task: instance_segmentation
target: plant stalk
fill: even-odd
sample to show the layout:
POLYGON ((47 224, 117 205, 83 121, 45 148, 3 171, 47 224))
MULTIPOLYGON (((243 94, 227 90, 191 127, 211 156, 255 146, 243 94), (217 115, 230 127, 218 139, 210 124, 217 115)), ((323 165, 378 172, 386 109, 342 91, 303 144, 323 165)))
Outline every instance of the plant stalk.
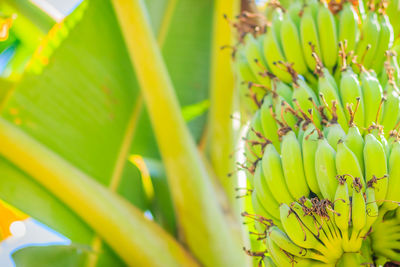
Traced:
POLYGON ((212 165, 219 182, 223 187, 232 206, 236 206, 238 202, 235 196, 235 187, 237 187, 237 177, 235 173, 228 178, 228 174, 233 172, 236 168, 234 150, 237 132, 233 128, 233 121, 231 117, 235 109, 237 92, 235 90, 235 84, 232 64, 231 49, 226 49, 222 50, 221 47, 232 44, 234 37, 234 30, 224 18, 223 13, 231 19, 239 10, 239 1, 231 1, 217 0, 215 4, 213 35, 211 59, 212 65, 211 70, 210 89, 211 103, 209 115, 208 134, 208 151, 212 165))
POLYGON ((112 0, 123 33, 128 51, 136 72, 152 123, 160 150, 166 169, 175 209, 181 231, 188 247, 204 266, 245 266, 245 257, 236 233, 230 229, 219 204, 211 182, 194 141, 183 119, 170 77, 156 41, 151 29, 145 6, 142 0, 112 0))

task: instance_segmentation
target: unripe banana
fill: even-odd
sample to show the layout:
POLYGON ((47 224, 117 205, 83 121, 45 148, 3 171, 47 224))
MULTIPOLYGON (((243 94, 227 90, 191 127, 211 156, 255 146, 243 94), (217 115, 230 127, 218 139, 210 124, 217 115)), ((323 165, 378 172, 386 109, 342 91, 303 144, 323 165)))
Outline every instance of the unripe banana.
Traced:
MULTIPOLYGON (((374 184, 375 192, 375 196, 378 201, 385 199, 387 191, 388 181, 387 176, 388 174, 387 170, 386 159, 385 151, 381 143, 372 134, 368 134, 365 136, 364 155, 366 181, 368 182, 372 179, 377 179, 375 186, 374 184)), ((378 205, 382 205, 384 202, 378 202, 378 205)))
POLYGON ((245 39, 245 43, 244 52, 249 65, 253 73, 257 80, 257 82, 267 87, 267 88, 271 88, 271 82, 269 77, 265 75, 260 75, 268 69, 267 65, 264 61, 262 53, 261 45, 259 39, 255 39, 252 34, 246 34, 245 39))
POLYGON ((275 75, 281 80, 287 83, 291 82, 291 76, 277 64, 281 61, 284 62, 287 60, 285 58, 279 42, 280 36, 280 30, 283 18, 282 12, 278 8, 274 15, 272 22, 273 28, 269 28, 265 35, 263 43, 264 55, 271 72, 275 75), (278 36, 276 33, 277 30, 278 36))
POLYGON ((339 21, 338 32, 339 42, 347 41, 347 51, 355 51, 356 42, 359 33, 358 26, 358 17, 357 13, 350 2, 344 4, 342 10, 339 15, 339 21))
POLYGON ((318 37, 318 33, 317 26, 314 19, 313 14, 312 6, 306 6, 302 15, 300 25, 300 32, 302 47, 304 55, 305 60, 309 69, 314 70, 316 66, 316 61, 312 55, 313 51, 311 47, 313 44, 316 54, 321 58, 320 46, 318 37))
MULTIPOLYGON (((265 218, 266 219, 272 220, 275 224, 278 223, 278 225, 280 220, 279 215, 279 205, 276 206, 278 207, 267 206, 270 204, 266 203, 270 200, 262 199, 260 197, 257 189, 253 189, 253 191, 251 195, 251 203, 253 206, 254 213, 265 218), (275 217, 278 216, 278 218, 275 217)), ((260 226, 263 227, 263 225, 260 226)))
POLYGON ((333 123, 328 126, 327 136, 326 140, 327 138, 328 143, 332 146, 334 150, 337 150, 337 145, 339 141, 339 140, 344 139, 344 138, 346 135, 345 131, 342 129, 341 125, 337 123, 333 123))
POLYGON ((394 37, 393 32, 393 28, 389 21, 389 18, 388 18, 386 14, 380 15, 380 26, 379 39, 373 61, 372 67, 378 75, 382 70, 385 71, 382 67, 386 57, 385 58, 385 53, 391 46, 393 42, 394 37))
POLYGON ((278 79, 275 79, 272 81, 276 84, 273 85, 275 86, 274 88, 277 94, 283 97, 285 101, 291 105, 292 107, 292 98, 293 92, 290 86, 283 82, 278 79))
POLYGON ((283 227, 285 231, 291 240, 297 245, 301 247, 313 249, 321 245, 319 242, 309 229, 304 226, 301 219, 295 211, 286 204, 282 204, 280 207, 280 216, 283 227))
POLYGON ((381 124, 383 127, 384 132, 386 137, 389 137, 390 133, 390 132, 395 126, 398 120, 400 113, 400 96, 399 92, 400 92, 395 83, 390 81, 391 82, 388 82, 385 88, 384 94, 386 98, 386 100, 384 104, 383 114, 381 124))
POLYGON ((312 110, 313 118, 314 122, 319 129, 321 126, 320 117, 317 110, 316 109, 313 104, 310 100, 311 98, 317 105, 316 97, 312 90, 312 89, 307 86, 306 87, 304 82, 299 79, 297 82, 299 84, 293 83, 293 99, 292 101, 295 108, 297 110, 301 109, 303 112, 307 112, 308 110, 312 110))
POLYGON ((270 140, 278 151, 280 151, 280 142, 278 134, 278 127, 274 118, 271 112, 273 112, 272 107, 273 103, 272 102, 272 98, 271 94, 268 94, 268 95, 264 97, 264 100, 260 110, 261 122, 262 129, 265 137, 270 140))
MULTIPOLYGON (((302 225, 312 233, 320 242, 319 246, 313 248, 324 255, 325 255, 328 261, 336 262, 338 257, 342 254, 341 248, 337 246, 341 239, 337 239, 336 231, 337 227, 332 224, 333 214, 325 207, 319 206, 319 211, 328 214, 328 216, 317 213, 312 212, 313 209, 309 210, 312 204, 310 200, 305 200, 305 202, 303 197, 300 201, 304 202, 303 206, 296 202, 291 204, 291 208, 301 221, 302 225)), ((322 202, 318 203, 322 205, 322 202)))
POLYGON ((294 199, 289 192, 289 190, 285 181, 285 177, 283 173, 282 165, 280 156, 273 145, 267 145, 265 149, 262 161, 263 172, 267 183, 268 187, 272 189, 271 192, 275 199, 280 203, 291 203, 294 199))
POLYGON ((257 110, 252 119, 249 126, 249 130, 246 136, 247 143, 246 144, 245 149, 245 153, 248 160, 248 161, 252 163, 258 160, 262 155, 262 151, 261 146, 257 145, 253 145, 252 146, 251 141, 255 141, 259 140, 255 132, 259 132, 262 133, 262 128, 261 123, 260 112, 261 111, 257 110))
POLYGON ((316 152, 318 145, 318 134, 313 125, 310 125, 304 133, 302 144, 303 162, 305 174, 308 186, 309 186, 312 192, 321 197, 321 194, 316 174, 315 165, 315 160, 316 152))
POLYGON ((335 157, 335 151, 329 144, 325 138, 321 138, 318 142, 318 146, 315 155, 315 171, 318 183, 319 188, 323 197, 333 201, 335 193, 337 186, 336 174, 335 157))
POLYGON ((297 266, 302 267, 311 266, 311 265, 314 261, 308 260, 310 259, 300 258, 298 257, 293 255, 289 255, 283 250, 273 241, 270 239, 268 240, 270 252, 273 256, 274 260, 276 259, 279 266, 288 267, 292 267, 294 263, 297 266))
POLYGON ((399 204, 395 202, 400 202, 400 163, 399 165, 400 159, 400 144, 397 140, 392 146, 392 147, 389 159, 389 175, 388 188, 386 198, 388 202, 385 202, 383 207, 388 210, 393 210, 397 208, 399 204), (390 201, 395 201, 391 203, 390 201))
POLYGON ((387 50, 385 54, 387 58, 387 59, 383 65, 386 70, 387 71, 381 71, 380 77, 379 79, 383 88, 384 87, 386 86, 388 81, 390 80, 396 84, 398 84, 400 80, 400 68, 398 63, 397 52, 400 47, 400 39, 397 39, 398 44, 396 46, 392 47, 392 50, 387 50))
MULTIPOLYGON (((382 96, 382 88, 379 82, 376 77, 367 71, 363 71, 360 75, 363 92, 364 105, 365 109, 365 126, 369 126, 376 121, 382 96)), ((378 120, 379 123, 379 117, 378 120)))
POLYGON ((332 13, 330 11, 326 5, 320 5, 318 16, 318 28, 319 38, 322 56, 323 62, 326 67, 331 70, 335 65, 337 61, 338 51, 338 45, 337 47, 338 41, 337 36, 336 23, 332 13))
POLYGON ((335 89, 337 94, 339 94, 339 88, 335 78, 331 73, 326 67, 323 67, 322 69, 322 73, 325 78, 330 82, 331 86, 333 86, 335 89))
MULTIPOLYGON (((257 111, 258 107, 251 98, 247 97, 248 93, 248 82, 253 81, 257 81, 257 79, 253 73, 242 51, 241 50, 237 53, 236 62, 238 76, 238 80, 240 91, 240 101, 244 104, 240 104, 247 108, 252 112, 257 111)), ((262 88, 257 88, 253 88, 255 96, 259 99, 261 99, 265 92, 262 88)))
POLYGON ((361 169, 364 174, 365 167, 364 169, 364 139, 361 134, 357 126, 351 126, 348 131, 347 135, 345 136, 344 141, 347 146, 356 156, 361 169))
POLYGON ((366 223, 363 229, 361 230, 360 235, 361 238, 364 238, 366 234, 370 231, 371 227, 378 217, 379 213, 378 205, 375 198, 375 191, 372 185, 369 184, 367 187, 365 194, 366 194, 366 223))
POLYGON ((328 260, 322 256, 323 255, 318 254, 312 250, 309 250, 298 246, 290 240, 290 238, 281 230, 277 227, 276 226, 272 226, 269 230, 269 238, 271 238, 273 242, 277 244, 280 248, 295 256, 302 258, 308 258, 317 260, 325 262, 328 260))
POLYGON ((370 68, 374 59, 375 53, 377 49, 379 38, 380 25, 376 13, 372 11, 369 11, 366 19, 362 25, 360 41, 357 45, 356 54, 360 59, 364 59, 362 63, 368 69, 370 68), (366 50, 370 47, 368 51, 366 50))
MULTIPOLYGON (((363 194, 363 187, 360 181, 360 177, 355 177, 353 182, 352 203, 352 232, 350 240, 353 245, 357 238, 358 238, 360 230, 364 228, 366 224, 366 207, 365 200, 363 194)), ((353 247, 354 251, 356 252, 360 249, 358 248, 353 247)))
POLYGON ((291 108, 289 104, 279 95, 275 94, 273 98, 275 109, 274 109, 277 116, 285 125, 287 125, 297 133, 298 129, 297 124, 298 120, 294 114, 286 110, 288 106, 291 108))
POLYGON ((390 20, 391 24, 393 27, 394 36, 397 37, 399 36, 400 30, 400 18, 399 14, 400 8, 400 1, 398 0, 391 0, 386 10, 386 12, 390 20))
MULTIPOLYGON (((360 165, 355 155, 347 146, 343 141, 339 141, 337 148, 336 157, 335 156, 337 174, 342 175, 349 175, 353 177, 359 177, 361 181, 362 188, 365 188, 365 183, 363 173, 361 169, 360 165)), ((353 191, 350 191, 353 183, 352 179, 347 179, 350 197, 353 191)))
POLYGON ((280 265, 285 266, 290 266, 288 256, 282 251, 280 249, 270 238, 267 238, 267 246, 269 254, 272 257, 274 261, 280 265))
POLYGON ((308 70, 304 58, 301 44, 299 34, 297 27, 288 12, 284 17, 281 27, 281 40, 284 53, 286 60, 290 63, 294 63, 293 67, 299 74, 305 74, 308 70))
POLYGON ((304 4, 300 1, 295 0, 297 1, 292 1, 291 5, 288 7, 287 12, 290 16, 292 20, 298 29, 300 26, 300 21, 301 19, 300 14, 302 11, 303 5, 304 4))
POLYGON ((321 73, 318 82, 318 89, 320 97, 325 99, 325 100, 329 106, 332 105, 334 100, 336 102, 335 107, 335 112, 337 116, 337 121, 346 132, 348 128, 348 125, 347 120, 342 106, 341 104, 337 89, 331 85, 333 84, 327 80, 325 76, 321 73))
POLYGON ((346 176, 338 176, 339 182, 337 187, 334 199, 334 209, 336 213, 334 217, 336 226, 341 230, 342 238, 347 240, 349 238, 348 233, 349 224, 350 220, 350 212, 351 214, 348 187, 346 183, 346 176))
POLYGON ((276 266, 271 257, 266 256, 263 258, 264 266, 267 267, 276 267, 276 266))
MULTIPOLYGON (((279 220, 279 209, 277 214, 278 216, 278 218, 276 218, 270 213, 265 209, 261 202, 260 198, 258 197, 257 188, 255 190, 254 188, 251 196, 252 200, 252 204, 254 212, 259 216, 261 216, 267 219, 269 219, 275 221, 279 220)), ((272 210, 271 208, 270 210, 272 210)))
MULTIPOLYGON (((353 72, 351 68, 347 68, 346 70, 342 72, 340 83, 340 95, 342 102, 344 106, 348 104, 351 105, 353 110, 357 107, 357 99, 359 99, 359 105, 355 113, 354 118, 354 122, 361 130, 365 125, 364 119, 365 110, 363 96, 362 91, 357 75, 353 72)), ((350 114, 347 110, 345 113, 348 121, 352 118, 350 114)))
MULTIPOLYGON (((280 217, 279 212, 279 204, 274 198, 270 190, 266 181, 266 179, 263 173, 261 161, 257 165, 254 175, 253 182, 254 180, 254 189, 257 193, 257 197, 260 203, 267 213, 271 215, 275 218, 279 220, 280 217)), ((256 209, 254 208, 256 213, 258 214, 256 209)), ((254 205, 254 200, 253 202, 253 207, 254 205)), ((267 217, 265 218, 269 218, 271 217, 267 217)), ((253 194, 255 194, 254 191, 253 194)))
POLYGON ((301 147, 293 131, 290 131, 282 137, 281 149, 281 153, 282 165, 284 173, 286 183, 288 187, 290 193, 296 200, 304 196, 307 198, 310 192, 306 180, 304 173, 304 169, 302 164, 302 160, 301 147))

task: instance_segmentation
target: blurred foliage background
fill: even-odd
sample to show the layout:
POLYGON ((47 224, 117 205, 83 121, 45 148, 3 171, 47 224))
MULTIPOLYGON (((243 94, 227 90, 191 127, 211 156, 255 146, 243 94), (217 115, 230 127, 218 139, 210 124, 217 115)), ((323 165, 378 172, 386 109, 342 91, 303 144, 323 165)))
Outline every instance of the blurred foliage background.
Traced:
MULTIPOLYGON (((75 208, 83 198, 78 189, 74 200, 67 194, 62 182, 52 179, 57 172, 66 169, 65 176, 81 172, 113 195, 117 194, 142 212, 180 242, 188 245, 199 260, 202 249, 193 248, 184 226, 178 222, 175 209, 181 196, 179 190, 171 193, 166 170, 154 132, 148 108, 139 84, 137 72, 130 59, 131 54, 127 46, 112 1, 84 0, 65 18, 53 10, 54 6, 45 5, 43 1, 5 0, 0 2, 0 23, 9 35, 0 44, 0 138, 4 143, 0 152, 0 200, 0 219, 3 239, 10 237, 9 226, 12 221, 24 220, 29 216, 71 240, 71 245, 30 247, 17 251, 13 256, 19 266, 126 266, 120 255, 103 240, 102 235, 94 225, 95 217, 75 208)), ((238 1, 186 0, 145 0, 145 7, 156 43, 160 51, 177 98, 182 116, 206 166, 218 199, 222 207, 236 232, 240 232, 239 221, 227 203, 234 201, 235 175, 228 180, 227 173, 233 170, 233 160, 228 155, 233 152, 232 142, 236 137, 230 116, 233 111, 235 86, 230 65, 230 49, 220 50, 221 45, 230 43, 232 37, 229 24, 223 19, 223 13, 233 16, 238 10, 238 1)), ((201 207, 204 203, 187 203, 185 209, 201 207)), ((194 185, 182 194, 194 194, 199 188, 194 185)), ((164 121, 177 119, 166 110, 164 121)), ((213 218, 204 218, 207 229, 213 222, 213 218)), ((141 40, 140 36, 131 35, 130 38, 141 40)), ((209 190, 208 182, 199 181, 206 184, 205 191, 209 190)), ((109 210, 108 216, 113 217, 113 210, 109 210)), ((153 61, 155 70, 158 63, 153 61)))

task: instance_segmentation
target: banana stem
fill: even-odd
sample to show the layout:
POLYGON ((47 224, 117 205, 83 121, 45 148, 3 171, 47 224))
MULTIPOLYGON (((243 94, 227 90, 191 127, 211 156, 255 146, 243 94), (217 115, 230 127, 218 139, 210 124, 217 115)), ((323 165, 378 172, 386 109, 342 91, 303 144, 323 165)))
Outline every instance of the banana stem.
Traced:
POLYGON ((232 60, 230 51, 224 50, 220 50, 222 46, 233 43, 234 34, 232 27, 228 24, 222 15, 224 14, 229 17, 234 17, 238 12, 239 4, 237 0, 231 1, 219 0, 215 1, 214 20, 211 60, 210 95, 211 103, 209 115, 207 138, 208 143, 207 148, 217 179, 224 189, 232 206, 237 206, 238 202, 235 196, 235 188, 237 184, 237 176, 233 175, 228 180, 226 175, 235 169, 235 157, 229 156, 232 154, 238 131, 234 129, 231 117, 234 111, 235 101, 238 95, 235 89, 235 81, 233 73, 232 60))
POLYGON ((246 257, 242 250, 240 233, 231 229, 218 202, 212 183, 192 137, 189 132, 181 113, 171 80, 168 74, 166 66, 153 34, 143 0, 112 0, 131 61, 135 68, 139 82, 149 113, 160 150, 166 169, 175 209, 184 241, 197 258, 206 266, 246 266, 246 257), (167 113, 169 120, 164 119, 167 113))

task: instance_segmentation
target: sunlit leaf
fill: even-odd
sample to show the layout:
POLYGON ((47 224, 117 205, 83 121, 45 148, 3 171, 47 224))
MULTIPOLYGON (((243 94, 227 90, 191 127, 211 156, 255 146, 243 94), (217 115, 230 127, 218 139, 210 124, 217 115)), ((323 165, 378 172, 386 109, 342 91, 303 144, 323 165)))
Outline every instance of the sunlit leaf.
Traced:
POLYGON ((12 256, 15 262, 16 267, 55 267, 53 266, 62 267, 76 267, 85 266, 85 261, 89 253, 91 253, 90 248, 77 245, 70 245, 66 246, 60 245, 55 245, 51 246, 33 246, 24 248, 15 252, 12 256))

